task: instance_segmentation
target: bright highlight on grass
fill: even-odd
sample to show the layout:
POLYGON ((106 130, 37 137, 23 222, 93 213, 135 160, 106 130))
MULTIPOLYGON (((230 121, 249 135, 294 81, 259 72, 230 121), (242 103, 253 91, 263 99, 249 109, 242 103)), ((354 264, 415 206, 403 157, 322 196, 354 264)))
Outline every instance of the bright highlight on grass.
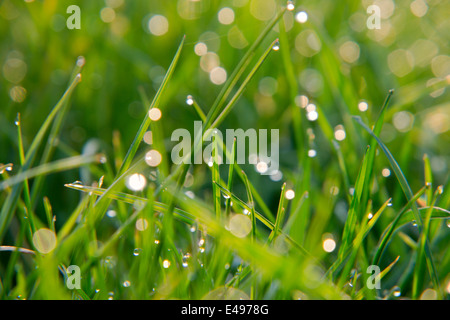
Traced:
POLYGON ((132 191, 142 191, 145 187, 147 185, 147 181, 145 177, 141 174, 137 173, 135 173, 133 174, 127 178, 126 183, 127 188, 131 190, 132 191))

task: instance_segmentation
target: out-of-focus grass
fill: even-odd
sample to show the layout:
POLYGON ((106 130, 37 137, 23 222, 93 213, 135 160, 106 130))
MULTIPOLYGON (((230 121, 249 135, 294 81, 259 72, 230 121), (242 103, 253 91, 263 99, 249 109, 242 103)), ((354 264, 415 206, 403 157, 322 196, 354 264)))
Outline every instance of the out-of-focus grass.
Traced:
MULTIPOLYGON (((0 2, 0 163, 0 206, 0 295, 2 299, 27 298, 118 299, 219 298, 227 286, 226 298, 283 299, 353 299, 448 298, 450 278, 449 222, 450 190, 448 182, 450 111, 448 89, 450 62, 448 34, 450 5, 445 1, 373 1, 382 8, 381 30, 369 30, 366 25, 368 1, 297 1, 294 11, 286 11, 286 2, 270 0, 190 1, 76 1, 81 9, 81 30, 66 29, 67 8, 73 1, 4 1, 0 2), (172 130, 186 127, 192 134, 194 120, 202 120, 219 129, 280 129, 280 171, 274 175, 261 175, 254 165, 200 164, 176 167, 170 160, 172 130), (71 291, 65 286, 66 267, 78 264, 82 273, 81 289, 71 291), (382 269, 380 291, 366 287, 367 267, 374 263, 382 269), (163 157, 159 166, 149 168, 143 159, 146 151, 158 150, 163 157), (226 82, 214 85, 209 73, 215 66, 226 69, 226 82), (143 191, 128 190, 126 180, 132 175, 147 182, 143 191), (162 118, 149 122, 149 107, 159 107, 162 118), (396 89, 386 108, 382 104, 390 89, 396 89), (299 22, 304 16, 295 16, 300 11, 307 12, 307 22, 299 22), (20 112, 20 126, 14 124, 20 112), (198 55, 205 47, 209 54, 198 55)), ((224 149, 224 142, 214 136, 214 145, 224 149)))

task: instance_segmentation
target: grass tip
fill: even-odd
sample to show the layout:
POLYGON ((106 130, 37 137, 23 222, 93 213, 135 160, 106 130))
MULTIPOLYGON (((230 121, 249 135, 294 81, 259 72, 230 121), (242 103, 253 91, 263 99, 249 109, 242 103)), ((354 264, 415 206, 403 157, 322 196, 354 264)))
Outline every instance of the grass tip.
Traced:
POLYGON ((84 66, 86 61, 84 56, 79 56, 77 59, 77 63, 76 61, 77 66, 81 68, 82 67, 84 66))

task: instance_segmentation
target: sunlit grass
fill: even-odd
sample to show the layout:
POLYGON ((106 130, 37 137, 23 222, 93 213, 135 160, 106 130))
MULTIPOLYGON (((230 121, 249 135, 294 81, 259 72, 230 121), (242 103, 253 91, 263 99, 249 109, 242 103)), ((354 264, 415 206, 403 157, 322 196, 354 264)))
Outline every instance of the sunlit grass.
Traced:
MULTIPOLYGON (((3 2, 0 8, 0 58, 2 77, 0 84, 0 295, 1 299, 288 299, 448 299, 450 279, 450 219, 448 78, 450 56, 445 53, 445 32, 428 32, 432 29, 447 30, 444 23, 430 17, 444 16, 449 4, 437 1, 423 9, 403 1, 386 1, 381 30, 367 30, 365 2, 302 2, 239 0, 207 4, 180 0, 172 3, 110 1, 100 2, 79 1, 83 17, 81 30, 65 30, 65 3, 61 2, 52 7, 46 2, 3 2), (264 175, 267 163, 237 164, 236 138, 231 146, 211 129, 280 129, 280 168, 271 175, 264 175), (174 164, 171 160, 172 130, 191 127, 198 119, 203 122, 201 135, 214 146, 209 164, 174 164), (67 285, 69 265, 81 269, 81 288, 70 289, 67 285), (372 288, 370 266, 379 267, 380 288, 372 288), (402 26, 407 24, 415 26, 414 32, 402 26)), ((189 160, 205 147, 194 139, 190 144, 195 152, 182 155, 189 160)))

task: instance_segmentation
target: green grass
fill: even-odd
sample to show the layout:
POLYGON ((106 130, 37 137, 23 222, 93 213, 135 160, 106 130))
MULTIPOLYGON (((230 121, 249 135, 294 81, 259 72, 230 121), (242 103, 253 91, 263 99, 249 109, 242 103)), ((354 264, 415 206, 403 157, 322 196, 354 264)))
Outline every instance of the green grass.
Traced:
MULTIPOLYGON (((190 10, 183 9, 183 2, 118 2, 112 22, 102 22, 101 11, 109 2, 78 1, 82 11, 82 29, 65 29, 67 1, 26 3, 7 0, 0 3, 0 66, 0 299, 206 299, 229 298, 258 299, 450 299, 450 222, 449 147, 450 109, 448 89, 448 2, 429 0, 426 14, 419 19, 408 1, 396 1, 391 17, 381 20, 382 30, 368 30, 365 25, 366 11, 360 1, 297 1, 294 13, 286 10, 284 1, 273 1, 274 7, 266 11, 253 0, 191 2, 190 10), (226 164, 237 157, 237 140, 230 146, 210 129, 280 129, 280 177, 259 174, 253 164, 226 164), (212 163, 175 165, 171 159, 173 129, 185 128, 192 132, 193 121, 203 120, 202 137, 213 146, 212 163), (226 81, 219 85, 212 84, 203 59, 194 53, 200 40, 221 59, 219 65, 227 71, 226 81), (166 17, 170 28, 160 37, 149 31, 148 21, 155 13, 166 17), (69 289, 66 285, 69 265, 81 267, 81 289, 69 289), (380 267, 380 289, 370 289, 367 268, 372 265, 380 267), (219 24, 218 12, 225 6, 235 11, 233 24, 219 24), (153 149, 163 156, 158 166, 147 165, 145 155, 153 149), (146 185, 133 192, 128 178, 137 173, 146 185), (304 9, 309 15, 306 23, 295 22, 295 13, 304 9), (163 117, 153 122, 147 112, 159 109, 163 117), (246 39, 236 46, 236 29, 246 39), (316 107, 302 105, 303 95, 316 107), (317 112, 317 119, 311 119, 310 108, 317 112), (337 134, 340 128, 346 130, 344 139, 337 134), (366 111, 358 104, 362 102, 369 104, 366 111), (221 165, 218 150, 224 151, 221 165)), ((193 139, 190 144, 195 152, 182 155, 190 158, 206 146, 193 139)))

